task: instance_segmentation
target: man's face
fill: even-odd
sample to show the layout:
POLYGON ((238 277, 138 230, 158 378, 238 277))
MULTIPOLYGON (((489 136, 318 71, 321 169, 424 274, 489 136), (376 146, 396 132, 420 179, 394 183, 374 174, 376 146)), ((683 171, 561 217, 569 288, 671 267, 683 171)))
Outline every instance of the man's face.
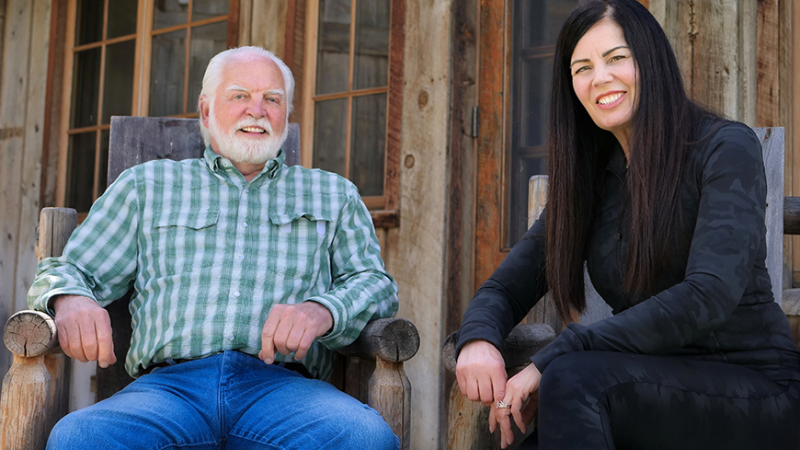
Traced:
POLYGON ((236 163, 242 163, 259 165, 276 156, 287 134, 287 109, 285 88, 283 76, 276 63, 263 57, 247 56, 229 62, 223 71, 221 81, 212 100, 201 100, 201 111, 203 122, 209 131, 211 147, 214 151, 236 163))

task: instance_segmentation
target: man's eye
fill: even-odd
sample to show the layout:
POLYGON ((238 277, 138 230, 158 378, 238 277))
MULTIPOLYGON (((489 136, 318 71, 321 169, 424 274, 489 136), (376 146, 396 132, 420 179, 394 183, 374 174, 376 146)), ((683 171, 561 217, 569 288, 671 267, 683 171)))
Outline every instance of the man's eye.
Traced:
POLYGON ((234 99, 239 100, 244 98, 244 95, 240 94, 237 94, 233 96, 234 99))

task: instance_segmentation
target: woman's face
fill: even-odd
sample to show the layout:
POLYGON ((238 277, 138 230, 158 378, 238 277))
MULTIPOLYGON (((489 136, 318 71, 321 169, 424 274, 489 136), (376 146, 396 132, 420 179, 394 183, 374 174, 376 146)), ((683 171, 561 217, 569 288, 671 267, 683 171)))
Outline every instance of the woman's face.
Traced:
POLYGON ((570 67, 574 91, 596 125, 602 129, 612 132, 623 145, 627 144, 630 128, 630 123, 634 109, 637 72, 633 58, 620 26, 611 19, 603 19, 587 31, 577 44, 572 55, 570 67))

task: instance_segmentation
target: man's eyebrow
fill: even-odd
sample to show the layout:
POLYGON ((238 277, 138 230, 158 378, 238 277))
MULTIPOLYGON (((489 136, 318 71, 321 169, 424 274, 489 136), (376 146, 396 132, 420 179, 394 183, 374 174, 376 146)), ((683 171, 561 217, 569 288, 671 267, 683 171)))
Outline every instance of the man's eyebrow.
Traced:
MULTIPOLYGON (((600 56, 605 57, 611 53, 619 49, 627 48, 629 47, 625 45, 622 45, 618 46, 608 50, 600 56)), ((591 61, 587 58, 585 59, 576 60, 572 62, 571 61, 570 67, 577 63, 583 62, 587 62, 591 61)))

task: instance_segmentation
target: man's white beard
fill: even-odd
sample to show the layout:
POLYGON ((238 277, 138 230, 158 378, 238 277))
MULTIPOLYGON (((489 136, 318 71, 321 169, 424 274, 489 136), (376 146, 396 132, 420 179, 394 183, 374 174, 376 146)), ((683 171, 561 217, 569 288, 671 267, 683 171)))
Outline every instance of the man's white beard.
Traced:
POLYGON ((288 134, 288 118, 281 136, 275 136, 268 119, 256 119, 251 117, 240 121, 230 130, 222 130, 218 125, 212 106, 209 116, 209 134, 217 143, 220 155, 236 163, 259 165, 277 156, 280 149, 288 134), (257 138, 253 139, 236 135, 237 130, 249 126, 257 126, 263 128, 270 136, 265 139, 257 138))

